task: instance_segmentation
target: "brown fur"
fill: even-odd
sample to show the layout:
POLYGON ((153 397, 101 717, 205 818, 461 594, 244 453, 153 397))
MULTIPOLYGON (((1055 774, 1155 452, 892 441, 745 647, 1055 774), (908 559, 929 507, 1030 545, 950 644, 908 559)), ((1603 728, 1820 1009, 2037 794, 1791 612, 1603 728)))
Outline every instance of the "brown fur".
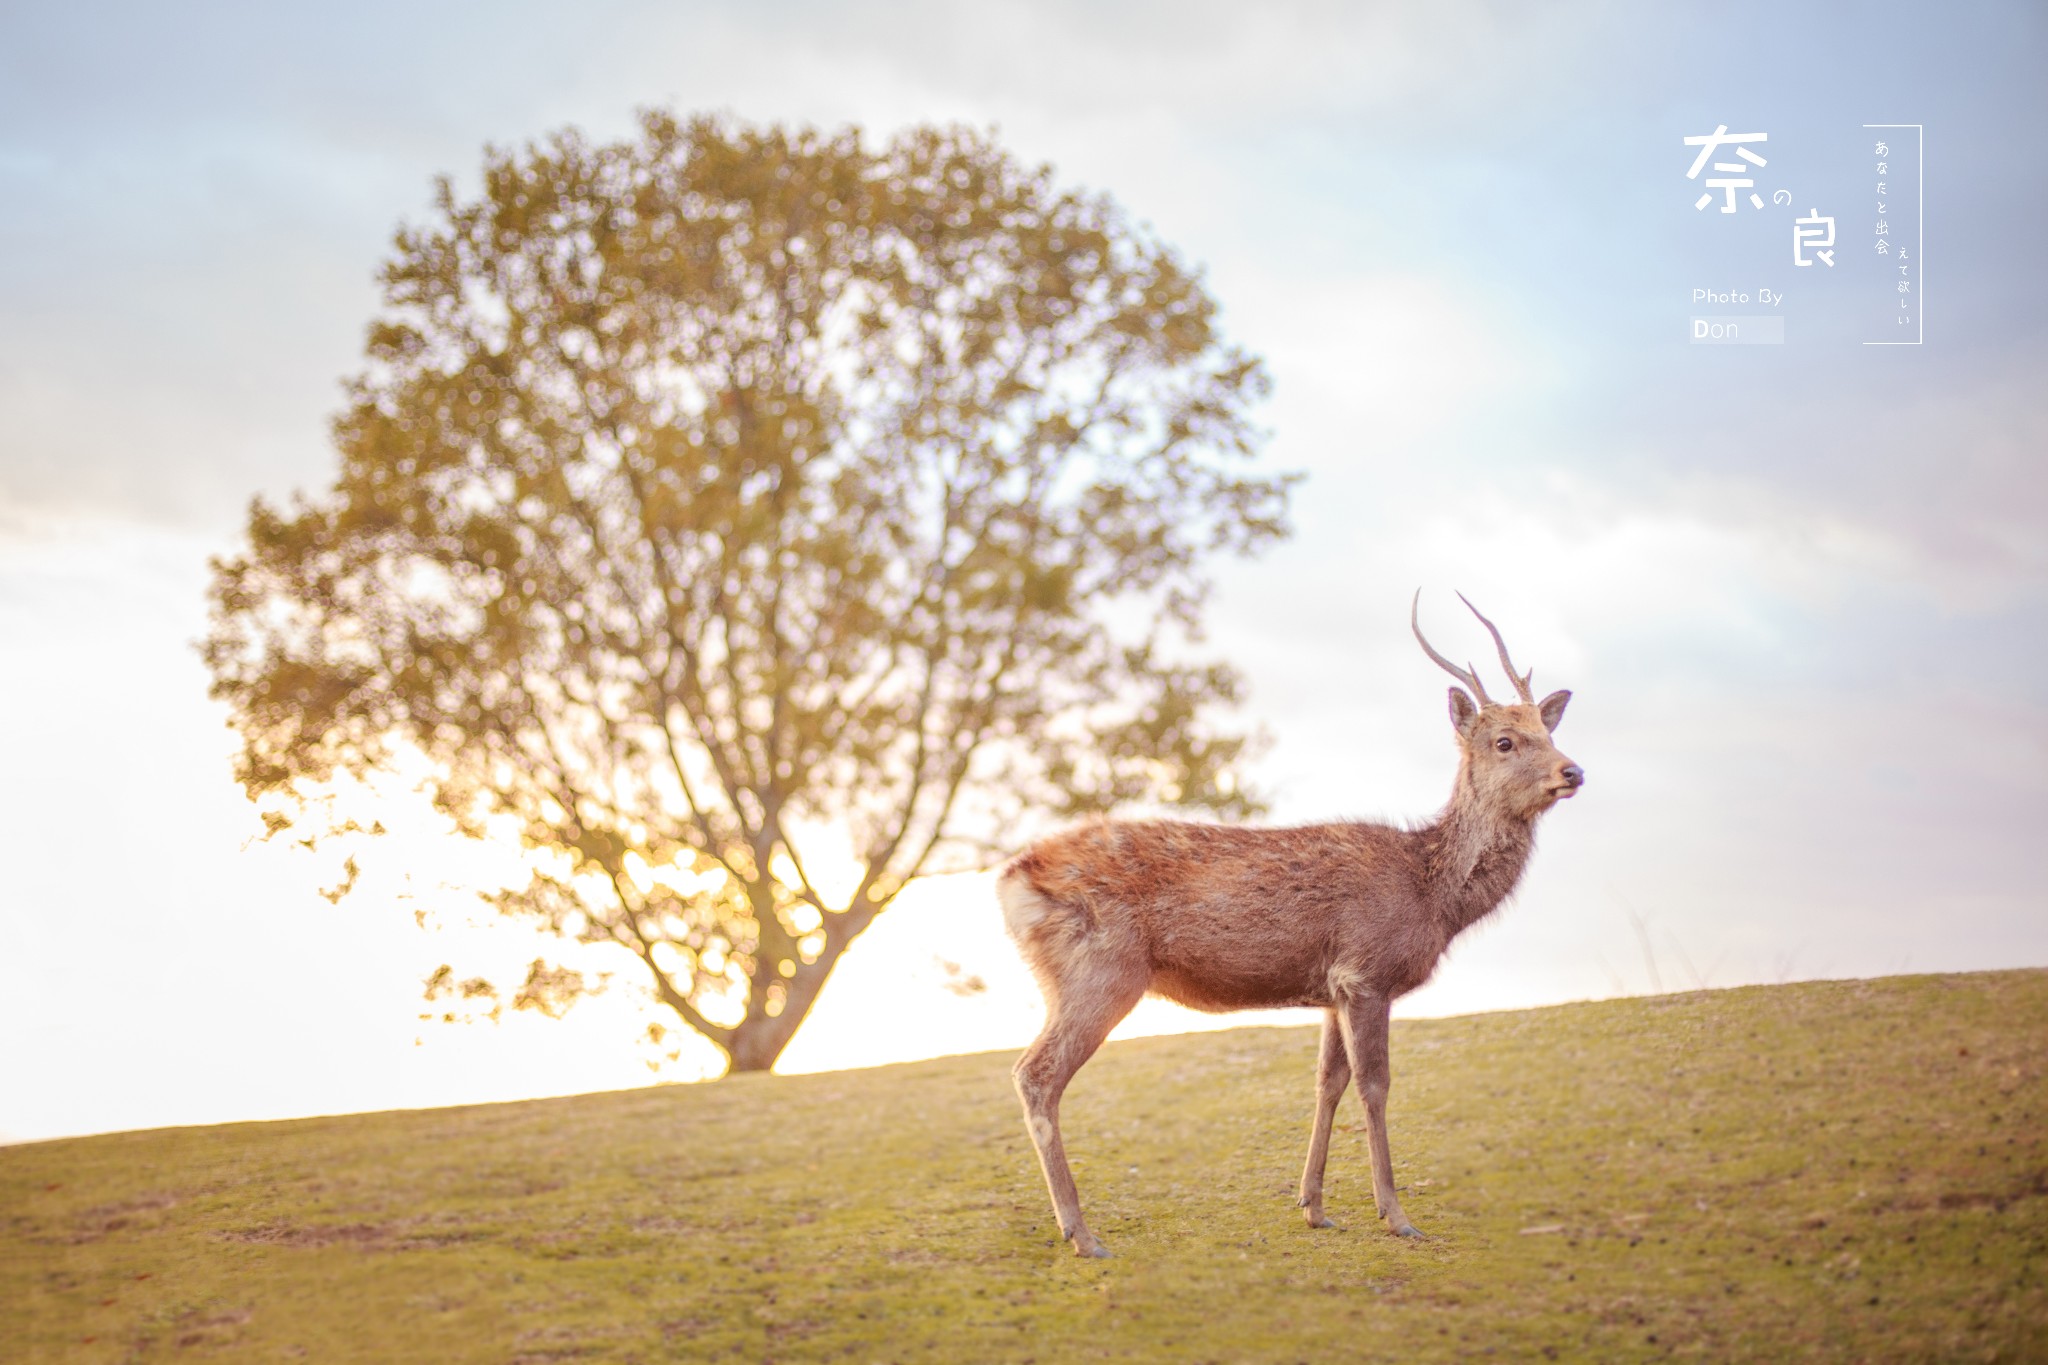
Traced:
POLYGON ((1385 1138, 1386 1034, 1390 1002, 1427 981, 1452 938, 1496 909, 1515 888, 1533 847, 1533 821, 1581 782, 1582 772, 1549 742, 1570 693, 1556 692, 1541 703, 1477 705, 1454 687, 1450 711, 1463 750, 1452 798, 1437 820, 1414 829, 1355 821, 1275 830, 1163 821, 1094 821, 1045 839, 1009 862, 996 884, 1007 927, 1047 998, 1048 1024, 1014 1069, 1017 1086, 1062 1230, 1081 1255, 1107 1255, 1084 1224, 1058 1125, 1058 1102, 1069 1079, 1143 995, 1151 992, 1206 1011, 1310 1005, 1327 1011, 1318 1078, 1318 1111, 1300 1196, 1311 1226, 1332 1226, 1321 1211, 1321 1180, 1335 1104, 1355 1072, 1367 1110, 1376 1204, 1395 1232, 1419 1235, 1398 1208, 1385 1138))

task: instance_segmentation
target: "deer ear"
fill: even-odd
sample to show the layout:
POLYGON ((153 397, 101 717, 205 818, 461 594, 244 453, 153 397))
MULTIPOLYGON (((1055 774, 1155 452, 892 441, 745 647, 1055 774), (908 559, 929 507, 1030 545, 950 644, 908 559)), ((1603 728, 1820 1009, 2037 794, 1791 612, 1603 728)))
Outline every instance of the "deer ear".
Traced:
POLYGON ((1452 686, 1449 691, 1449 712, 1454 728, 1461 738, 1469 738, 1479 713, 1476 705, 1464 690, 1452 686))
POLYGON ((1545 697, 1538 705, 1539 714, 1548 731, 1554 731, 1560 722, 1572 694, 1569 690, 1559 690, 1545 697))

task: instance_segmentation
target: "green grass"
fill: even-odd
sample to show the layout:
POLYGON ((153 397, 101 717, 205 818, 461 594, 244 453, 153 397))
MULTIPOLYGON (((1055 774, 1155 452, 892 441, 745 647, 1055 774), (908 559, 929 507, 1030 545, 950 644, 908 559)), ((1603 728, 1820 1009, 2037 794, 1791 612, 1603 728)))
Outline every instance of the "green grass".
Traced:
POLYGON ((0 1357, 10 1361, 253 1360, 500 1362, 718 1360, 950 1361, 1467 1359, 2048 1360, 2048 1148, 2043 1147, 2048 971, 1754 988, 1395 1025, 1392 1135, 1405 1206, 1430 1239, 1411 1245, 1374 1221, 1358 1106, 1348 1098, 1331 1160, 1330 1212, 1347 1230, 1309 1232, 1291 1201, 1310 1110, 1313 1031, 1256 1029, 1113 1044, 1079 1075, 1064 1109, 1089 1219, 1118 1259, 1082 1263, 1058 1243, 1001 1053, 794 1079, 759 1077, 553 1101, 121 1134, 0 1149, 0 1357))

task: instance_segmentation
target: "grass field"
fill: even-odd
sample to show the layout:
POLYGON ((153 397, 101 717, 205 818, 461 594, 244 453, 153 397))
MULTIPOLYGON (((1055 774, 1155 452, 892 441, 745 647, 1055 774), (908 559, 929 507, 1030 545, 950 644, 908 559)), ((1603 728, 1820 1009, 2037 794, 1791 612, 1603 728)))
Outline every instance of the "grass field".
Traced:
POLYGON ((2027 971, 1744 989, 1396 1025, 1391 1128, 1404 1203, 1429 1240, 1393 1239, 1373 1219, 1359 1108, 1348 1098, 1331 1160, 1330 1211, 1346 1230, 1310 1232, 1291 1202, 1310 1111, 1313 1031, 1255 1029, 1112 1044, 1074 1082, 1064 1120, 1091 1222, 1118 1258, 1082 1263, 1059 1243, 1008 1082, 1009 1054, 792 1078, 760 1077, 542 1102, 110 1135, 0 1149, 0 1358, 10 1361, 252 1360, 494 1362, 668 1361, 1461 1360, 2048 1360, 2047 971, 2027 971))

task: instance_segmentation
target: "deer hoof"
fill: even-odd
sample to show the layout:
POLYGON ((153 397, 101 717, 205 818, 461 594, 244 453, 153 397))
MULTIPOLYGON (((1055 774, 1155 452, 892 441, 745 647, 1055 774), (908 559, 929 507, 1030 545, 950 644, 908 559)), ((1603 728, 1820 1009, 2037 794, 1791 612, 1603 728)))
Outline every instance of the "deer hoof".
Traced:
POLYGON ((1418 1240, 1425 1240, 1425 1235, 1411 1223, 1403 1222, 1393 1226, 1391 1230, 1398 1236, 1418 1240))
POLYGON ((1083 1258, 1110 1259, 1113 1254, 1088 1232, 1083 1230, 1070 1237, 1076 1255, 1083 1258))
POLYGON ((1297 1206, 1303 1208, 1306 1225, 1312 1229, 1337 1227, 1337 1225, 1329 1219, 1323 1210, 1319 1198, 1313 1202, 1305 1198, 1296 1200, 1297 1206))
POLYGON ((1341 1230, 1341 1226, 1325 1214, 1310 1223, 1311 1227, 1318 1229, 1324 1229, 1341 1230))

